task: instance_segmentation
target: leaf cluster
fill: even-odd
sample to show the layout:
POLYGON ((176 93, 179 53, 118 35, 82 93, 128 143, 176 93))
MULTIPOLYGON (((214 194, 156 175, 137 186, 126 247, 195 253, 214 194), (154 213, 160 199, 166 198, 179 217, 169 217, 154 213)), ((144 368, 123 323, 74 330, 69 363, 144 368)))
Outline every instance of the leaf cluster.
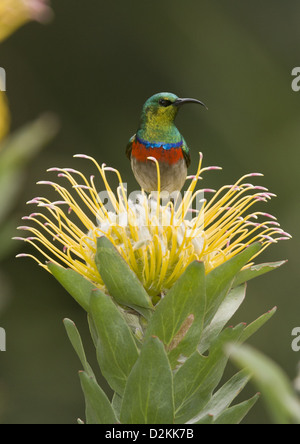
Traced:
POLYGON ((228 359, 225 347, 241 345, 274 315, 276 307, 263 315, 249 325, 242 323, 230 328, 227 324, 245 299, 246 281, 279 267, 282 262, 244 268, 261 247, 259 243, 253 245, 207 274, 202 262, 196 261, 190 264, 179 279, 154 308, 149 296, 131 269, 106 237, 100 237, 98 241, 96 263, 107 290, 103 292, 75 271, 50 263, 49 270, 87 312, 91 334, 95 345, 100 371, 115 394, 111 401, 99 385, 86 357, 80 336, 74 323, 67 318, 64 322, 69 338, 83 366, 80 379, 86 402, 86 423, 91 424, 166 424, 239 423, 258 399, 258 393, 248 400, 232 405, 235 399, 251 378, 249 372, 242 370, 224 384, 220 385, 228 359))

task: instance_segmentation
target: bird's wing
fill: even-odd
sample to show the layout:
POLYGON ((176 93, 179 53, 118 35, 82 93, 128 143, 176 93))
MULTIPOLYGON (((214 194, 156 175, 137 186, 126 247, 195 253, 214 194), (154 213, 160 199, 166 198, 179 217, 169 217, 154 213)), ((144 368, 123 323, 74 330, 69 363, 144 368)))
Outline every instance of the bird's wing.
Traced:
POLYGON ((131 158, 132 146, 132 145, 135 139, 136 135, 136 134, 132 136, 129 141, 126 148, 126 155, 130 161, 131 158))
POLYGON ((191 162, 191 160, 190 151, 188 146, 186 142, 183 137, 183 143, 182 150, 186 163, 187 167, 189 167, 191 162))

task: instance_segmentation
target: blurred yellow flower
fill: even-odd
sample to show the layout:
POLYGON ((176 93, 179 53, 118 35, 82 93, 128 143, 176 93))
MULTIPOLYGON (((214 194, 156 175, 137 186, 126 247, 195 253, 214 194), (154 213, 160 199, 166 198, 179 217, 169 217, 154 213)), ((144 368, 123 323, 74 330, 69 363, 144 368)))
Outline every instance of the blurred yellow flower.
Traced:
POLYGON ((49 5, 49 0, 0 0, 0 41, 2 41, 22 25, 31 20, 43 21, 48 21, 52 15, 52 11, 49 5))
MULTIPOLYGON (((263 246, 262 250, 272 243, 291 236, 282 230, 272 215, 258 211, 252 212, 251 207, 260 201, 267 202, 273 195, 266 189, 246 182, 247 178, 261 175, 256 173, 244 176, 233 185, 224 186, 217 192, 210 189, 195 189, 204 171, 217 169, 217 167, 202 168, 202 154, 196 175, 188 177, 191 182, 183 198, 160 205, 160 192, 158 184, 157 196, 148 196, 142 191, 138 191, 127 198, 126 187, 118 171, 105 165, 99 166, 95 160, 87 156, 79 155, 74 157, 88 158, 94 163, 102 180, 105 190, 99 193, 92 175, 89 181, 81 172, 67 168, 62 169, 52 168, 48 171, 58 172, 58 176, 68 181, 70 186, 66 188, 54 182, 39 182, 40 184, 49 185, 59 194, 59 200, 51 201, 43 197, 37 197, 29 202, 46 211, 33 213, 22 219, 31 222, 34 226, 23 226, 18 228, 32 233, 28 238, 19 238, 31 244, 49 261, 64 265, 77 271, 101 288, 103 284, 95 263, 97 237, 107 236, 138 277, 150 295, 157 295, 170 288, 193 260, 203 261, 207 273, 242 251, 253 242, 260 241, 263 246), (107 171, 115 173, 120 184, 115 194, 111 189, 106 176, 107 171), (203 198, 204 193, 216 193, 209 202, 203 198), (198 210, 192 207, 198 204, 198 210)), ((35 256, 22 254, 18 257, 30 256, 46 269, 48 268, 35 256)))
MULTIPOLYGON (((49 5, 50 0, 0 0, 0 43, 22 25, 31 20, 35 20, 43 22, 48 21, 52 16, 52 11, 49 5)), ((0 142, 5 137, 9 130, 10 122, 10 114, 5 93, 1 89, 0 94, 0 142)))
POLYGON ((7 104, 7 100, 6 96, 4 92, 0 91, 0 141, 5 137, 9 129, 10 121, 10 115, 9 110, 7 104))

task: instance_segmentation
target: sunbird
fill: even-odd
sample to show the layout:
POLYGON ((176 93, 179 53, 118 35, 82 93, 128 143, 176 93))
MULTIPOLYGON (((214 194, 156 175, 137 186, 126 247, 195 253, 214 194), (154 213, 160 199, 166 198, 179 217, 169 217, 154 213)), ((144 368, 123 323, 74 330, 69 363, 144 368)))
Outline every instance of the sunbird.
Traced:
POLYGON ((158 93, 149 98, 145 103, 142 110, 139 127, 135 135, 131 137, 126 148, 126 155, 130 160, 133 173, 141 188, 148 193, 157 190, 158 186, 156 165, 149 157, 155 158, 159 162, 160 176, 160 191, 171 193, 181 190, 185 182, 187 175, 187 170, 191 162, 190 149, 175 124, 175 119, 179 109, 183 105, 189 103, 195 103, 206 107, 204 103, 198 100, 190 98, 180 98, 174 94, 170 93, 158 93))

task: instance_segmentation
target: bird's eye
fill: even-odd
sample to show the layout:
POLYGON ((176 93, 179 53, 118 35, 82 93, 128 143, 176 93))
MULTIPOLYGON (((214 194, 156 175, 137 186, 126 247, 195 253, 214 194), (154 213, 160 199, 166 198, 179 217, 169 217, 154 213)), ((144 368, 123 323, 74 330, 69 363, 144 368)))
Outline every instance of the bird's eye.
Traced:
POLYGON ((160 105, 164 107, 167 107, 171 105, 173 103, 169 100, 165 99, 160 99, 159 102, 160 105))

